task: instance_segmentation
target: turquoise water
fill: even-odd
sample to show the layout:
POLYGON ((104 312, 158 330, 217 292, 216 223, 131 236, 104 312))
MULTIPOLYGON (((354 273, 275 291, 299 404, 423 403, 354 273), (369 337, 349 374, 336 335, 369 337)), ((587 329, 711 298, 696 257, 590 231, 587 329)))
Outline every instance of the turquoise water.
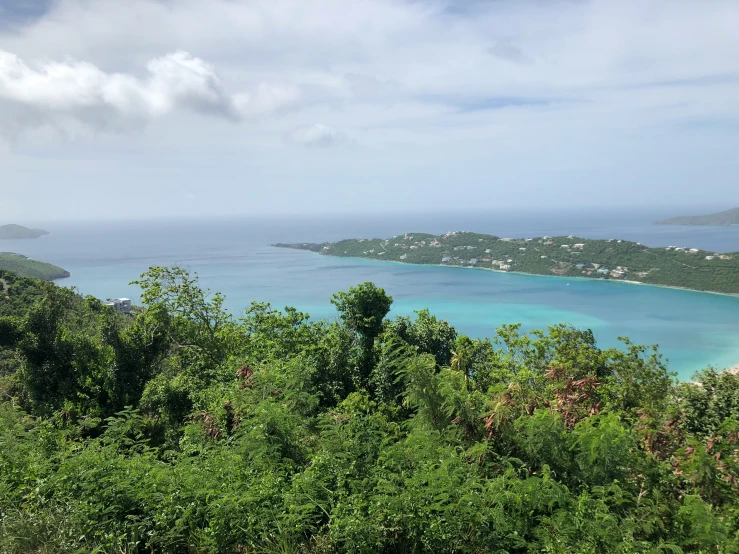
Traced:
MULTIPOLYGON (((563 221, 542 222, 540 218, 530 220, 528 229, 519 219, 498 230, 487 220, 442 221, 409 221, 405 220, 331 221, 260 220, 256 221, 104 224, 54 227, 52 235, 37 241, 4 241, 0 249, 14 251, 60 265, 72 272, 72 277, 58 284, 78 287, 81 292, 103 298, 138 295, 137 288, 127 284, 152 265, 181 265, 199 273, 203 285, 226 294, 228 307, 238 315, 253 301, 268 301, 279 307, 293 305, 317 318, 337 316, 329 300, 333 293, 360 282, 374 281, 394 297, 393 313, 404 314, 424 308, 454 324, 461 332, 474 336, 491 336, 502 323, 521 323, 527 331, 562 322, 593 330, 601 346, 616 346, 618 336, 629 336, 635 343, 658 344, 673 370, 686 380, 694 371, 710 364, 720 367, 739 365, 739 297, 601 281, 500 273, 470 269, 410 265, 354 259, 331 258, 308 252, 269 247, 270 242, 335 240, 352 236, 389 236, 404 230, 436 231, 466 229, 511 236, 572 233, 587 236, 623 236, 626 232, 602 218, 587 229, 563 221)), ((681 244, 724 251, 739 250, 739 229, 656 228, 636 222, 629 227, 631 238, 650 245, 681 244)), ((624 226, 623 217, 613 219, 624 226)))

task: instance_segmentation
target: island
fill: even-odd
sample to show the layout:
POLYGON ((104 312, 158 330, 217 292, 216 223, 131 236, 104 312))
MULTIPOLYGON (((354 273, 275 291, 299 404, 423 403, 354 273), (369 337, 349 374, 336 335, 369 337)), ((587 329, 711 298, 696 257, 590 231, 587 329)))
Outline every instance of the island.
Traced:
POLYGON ((71 274, 67 271, 57 266, 47 263, 34 260, 20 254, 8 252, 0 252, 0 270, 9 271, 23 277, 32 277, 47 281, 52 281, 69 277, 71 274))
POLYGON ((739 225, 739 207, 732 209, 717 213, 698 216, 681 216, 654 222, 660 225, 684 225, 707 226, 720 226, 739 225))
POLYGON ((15 224, 8 224, 4 225, 0 225, 0 240, 34 239, 37 239, 43 236, 51 234, 49 232, 41 229, 34 229, 28 228, 15 224))
POLYGON ((329 256, 350 257, 418 264, 429 264, 553 276, 604 279, 673 287, 729 294, 739 294, 739 252, 719 253, 676 245, 658 248, 650 248, 639 243, 615 239, 597 240, 566 236, 527 238, 506 238, 469 232, 449 232, 442 235, 409 233, 388 238, 350 239, 337 242, 277 244, 271 246, 307 250, 329 256))

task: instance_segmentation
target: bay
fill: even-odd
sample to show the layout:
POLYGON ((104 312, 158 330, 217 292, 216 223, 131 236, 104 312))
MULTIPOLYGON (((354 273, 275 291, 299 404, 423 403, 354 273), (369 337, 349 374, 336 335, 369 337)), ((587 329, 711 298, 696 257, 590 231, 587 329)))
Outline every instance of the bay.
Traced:
POLYGON ((720 368, 739 364, 739 297, 604 281, 497 273, 483 270, 400 264, 367 260, 324 257, 310 252, 275 248, 268 245, 278 242, 321 242, 353 237, 387 237, 406 232, 440 233, 452 230, 466 230, 508 237, 526 237, 571 234, 588 238, 617 238, 637 241, 650 246, 677 245, 726 252, 739 250, 739 227, 680 227, 651 225, 652 221, 672 214, 654 210, 632 211, 514 212, 503 210, 474 213, 405 214, 377 216, 255 217, 222 220, 160 221, 104 221, 84 223, 39 224, 53 234, 34 241, 2 241, 0 248, 53 263, 70 271, 73 276, 57 284, 77 287, 80 292, 102 298, 126 296, 137 299, 139 289, 128 284, 151 265, 180 265, 198 273, 203 285, 226 295, 228 308, 238 315, 253 301, 268 301, 279 307, 294 306, 318 318, 337 316, 329 300, 333 293, 364 281, 373 281, 394 297, 393 314, 408 314, 425 307, 471 336, 491 336, 502 323, 521 323, 525 330, 538 329, 561 322, 593 330, 601 346, 616 346, 621 335, 641 344, 658 344, 671 369, 687 380, 693 372, 710 364, 720 368))

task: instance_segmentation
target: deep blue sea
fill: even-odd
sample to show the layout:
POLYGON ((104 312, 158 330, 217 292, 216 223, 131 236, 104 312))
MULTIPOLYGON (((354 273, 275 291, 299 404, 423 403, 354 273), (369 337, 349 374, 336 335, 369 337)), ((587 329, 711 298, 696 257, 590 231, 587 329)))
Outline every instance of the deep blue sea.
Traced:
POLYGON ((452 230, 474 231, 506 237, 527 237, 571 234, 587 238, 617 238, 637 241, 650 246, 680 245, 724 252, 739 251, 739 227, 687 227, 651 225, 653 219, 675 214, 650 212, 584 211, 567 213, 506 212, 336 217, 245 217, 236 219, 177 221, 148 221, 41 224, 53 234, 38 240, 0 242, 0 250, 13 251, 56 264, 72 272, 72 277, 57 284, 77 287, 80 292, 103 298, 127 296, 136 299, 139 291, 128 284, 151 265, 178 265, 197 271, 204 286, 227 295, 227 306, 238 315, 253 301, 268 301, 279 307, 293 305, 319 319, 337 315, 329 301, 332 293, 364 281, 374 281, 394 297, 393 313, 404 314, 426 307, 470 336, 491 336, 501 323, 522 323, 525 329, 537 329, 561 322, 592 329, 602 347, 616 345, 618 336, 629 336, 635 343, 658 344, 671 369, 684 379, 709 364, 722 368, 739 364, 739 297, 735 297, 614 282, 497 273, 483 270, 411 265, 353 259, 331 258, 308 252, 269 247, 274 242, 321 242, 353 237, 387 237, 406 232, 440 233, 452 230))

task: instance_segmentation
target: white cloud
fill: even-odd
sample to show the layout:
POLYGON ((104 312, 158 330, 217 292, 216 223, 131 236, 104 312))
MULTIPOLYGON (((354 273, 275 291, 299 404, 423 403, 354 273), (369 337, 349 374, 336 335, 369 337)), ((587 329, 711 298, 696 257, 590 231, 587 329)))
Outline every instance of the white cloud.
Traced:
POLYGON ((311 147, 326 148, 336 146, 343 146, 352 144, 353 142, 346 134, 332 127, 322 124, 313 124, 309 125, 302 125, 294 129, 287 137, 287 141, 291 143, 307 147, 311 147))
POLYGON ((291 85, 273 85, 262 83, 254 91, 236 94, 233 98, 233 104, 236 111, 241 117, 256 117, 275 114, 295 106, 301 98, 301 91, 297 86, 291 85))
MULTIPOLYGON (((581 187, 580 201, 594 203, 610 183, 626 198, 674 198, 692 191, 690 175, 700 174, 701 190, 738 202, 736 149, 739 137, 739 36, 734 28, 739 17, 738 0, 521 0, 514 2, 450 0, 164 0, 55 0, 46 14, 0 30, 0 134, 21 134, 0 160, 0 188, 17 185, 16 204, 40 211, 32 186, 39 190, 63 176, 70 191, 98 190, 103 182, 116 195, 161 191, 163 199, 209 184, 215 213, 226 205, 258 211, 271 205, 271 195, 279 194, 286 209, 341 209, 334 190, 350 183, 384 187, 388 194, 427 198, 442 208, 450 185, 473 204, 531 201, 516 188, 531 191, 534 201, 569 203, 566 191, 581 187), (314 149, 352 143, 353 136, 363 145, 334 157, 317 155, 314 149), (304 182, 315 183, 308 198, 302 192, 304 182), (132 137, 123 131, 147 128, 132 137)), ((199 194, 191 210, 208 209, 206 197, 199 194)), ((165 199, 151 211, 171 209, 165 199)))
POLYGON ((107 73, 90 63, 73 60, 41 62, 30 66, 14 54, 0 50, 0 99, 5 100, 1 114, 18 126, 60 122, 66 119, 99 127, 129 128, 178 111, 187 111, 235 121, 275 113, 295 103, 300 97, 298 88, 261 83, 252 91, 229 95, 214 68, 203 60, 183 51, 178 51, 150 60, 147 65, 148 77, 141 78, 125 73, 107 73))

